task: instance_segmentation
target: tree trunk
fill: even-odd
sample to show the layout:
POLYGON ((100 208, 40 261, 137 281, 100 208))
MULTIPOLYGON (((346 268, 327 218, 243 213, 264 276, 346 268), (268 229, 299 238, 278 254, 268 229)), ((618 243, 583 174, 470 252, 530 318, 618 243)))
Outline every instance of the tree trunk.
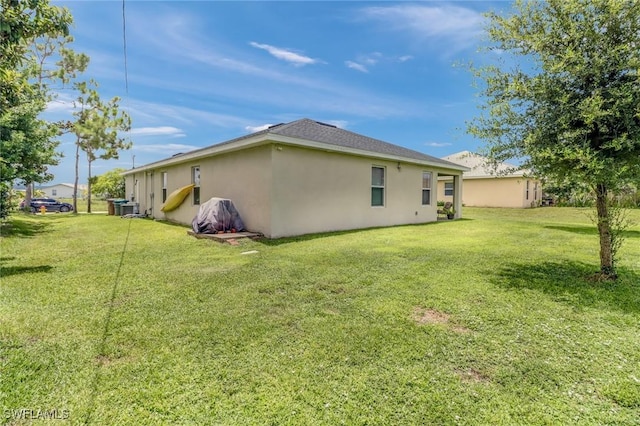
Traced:
POLYGON ((24 211, 29 212, 31 211, 31 201, 33 196, 32 187, 33 189, 33 185, 31 182, 27 182, 25 188, 25 192, 24 211))
POLYGON ((78 182, 79 178, 79 150, 80 152, 79 140, 77 140, 76 145, 75 168, 75 175, 73 195, 73 206, 74 214, 78 214, 77 205, 78 182))
POLYGON ((88 172, 87 193, 87 213, 91 213, 91 184, 92 180, 91 171, 91 165, 92 161, 90 159, 88 162, 88 172))
POLYGON ((612 243, 612 234, 607 195, 607 185, 602 183, 597 185, 596 193, 597 224, 600 241, 600 265, 602 278, 613 279, 617 277, 615 272, 612 243))

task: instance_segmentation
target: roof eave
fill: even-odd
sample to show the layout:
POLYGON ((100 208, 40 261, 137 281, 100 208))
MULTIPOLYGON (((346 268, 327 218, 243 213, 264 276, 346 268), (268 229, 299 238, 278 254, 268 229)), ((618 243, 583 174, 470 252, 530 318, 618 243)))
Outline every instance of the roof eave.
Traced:
POLYGON ((396 155, 380 153, 324 143, 306 139, 297 138, 267 132, 230 143, 224 143, 196 150, 125 171, 121 174, 125 176, 136 173, 184 163, 215 155, 220 155, 240 150, 254 147, 270 143, 274 143, 316 149, 328 152, 335 152, 383 160, 400 162, 465 172, 471 170, 467 167, 452 163, 445 160, 439 161, 431 161, 396 155))
POLYGON ((444 162, 423 160, 414 158, 390 154, 379 153, 370 151, 319 142, 311 140, 296 138, 280 135, 274 135, 273 142, 316 149, 328 152, 335 152, 383 160, 392 161, 450 169, 463 172, 469 170, 464 166, 444 162))

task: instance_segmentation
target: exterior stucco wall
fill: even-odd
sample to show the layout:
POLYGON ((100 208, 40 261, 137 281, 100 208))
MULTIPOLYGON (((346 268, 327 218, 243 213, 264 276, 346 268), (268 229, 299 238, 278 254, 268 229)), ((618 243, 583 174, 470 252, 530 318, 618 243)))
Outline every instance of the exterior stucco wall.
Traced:
POLYGON ((422 206, 422 171, 432 171, 424 167, 402 163, 399 170, 397 162, 386 161, 290 146, 274 146, 273 159, 272 238, 310 233, 436 221, 435 171, 433 175, 432 204, 427 206, 422 206), (371 207, 371 166, 385 166, 385 207, 371 207))
MULTIPOLYGON (((248 149, 126 175, 127 198, 134 194, 142 212, 146 210, 157 219, 190 224, 200 207, 194 204, 191 193, 177 210, 166 213, 160 211, 162 204, 162 172, 168 172, 167 194, 191 183, 191 168, 199 165, 201 181, 200 198, 202 204, 212 197, 228 198, 233 201, 248 229, 259 232, 270 238, 275 238, 313 233, 405 224, 425 223, 437 220, 436 198, 438 169, 407 163, 400 163, 400 169, 397 161, 381 160, 278 143, 264 145, 248 149), (385 206, 371 207, 371 166, 385 167, 385 206), (432 172, 431 205, 422 205, 422 171, 432 172)), ((446 170, 449 174, 457 172, 446 170)))
POLYGON ((151 206, 145 199, 145 195, 147 195, 146 180, 147 173, 143 172, 138 172, 133 174, 125 176, 125 198, 130 202, 135 202, 139 203, 139 211, 143 212, 151 206))
POLYGON ((192 183, 192 167, 200 166, 200 200, 201 204, 213 197, 230 198, 238 210, 247 228, 268 234, 270 233, 270 211, 269 207, 271 172, 271 150, 269 146, 264 146, 223 155, 196 160, 175 165, 157 168, 152 171, 142 172, 126 176, 127 197, 131 200, 131 194, 139 193, 135 198, 140 204, 140 212, 147 211, 153 218, 187 224, 191 224, 199 209, 199 205, 194 205, 193 191, 177 209, 166 213, 161 211, 162 202, 162 172, 167 172, 167 195, 177 189, 192 183), (134 185, 137 178, 138 188, 134 185))
MULTIPOLYGON (((541 199, 542 193, 542 188, 539 181, 522 177, 500 177, 502 178, 468 179, 464 179, 464 190, 462 201, 466 206, 487 207, 528 208, 538 205, 541 199), (527 181, 529 181, 529 190, 528 199, 526 189, 527 181)), ((438 200, 445 201, 452 201, 452 196, 444 196, 444 185, 445 181, 438 181, 438 200)))
MULTIPOLYGON (((190 184, 190 166, 200 165, 201 183, 201 204, 213 197, 226 198, 232 200, 248 230, 261 232, 266 235, 270 235, 271 213, 270 207, 271 187, 271 151, 270 146, 263 146, 204 159, 197 163, 189 164, 188 171, 190 184)), ((194 206, 188 221, 189 224, 197 213, 199 206, 194 206)))

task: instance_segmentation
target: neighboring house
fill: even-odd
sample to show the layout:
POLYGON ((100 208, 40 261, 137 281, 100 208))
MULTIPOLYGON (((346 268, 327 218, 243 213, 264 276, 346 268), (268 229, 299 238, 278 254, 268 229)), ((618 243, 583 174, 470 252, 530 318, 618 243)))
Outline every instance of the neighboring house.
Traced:
MULTIPOLYGON (((44 186, 39 186, 35 188, 35 189, 43 192, 45 197, 57 199, 62 199, 60 198, 68 199, 73 198, 74 185, 69 183, 59 183, 61 184, 56 184, 44 186)), ((80 198, 84 198, 84 193, 87 189, 87 185, 78 184, 78 195, 80 198)))
MULTIPOLYGON (((507 163, 499 164, 495 171, 487 165, 487 158, 465 150, 442 158, 445 160, 468 167, 471 170, 463 172, 464 184, 464 192, 462 196, 462 201, 465 206, 526 208, 540 206, 542 197, 542 186, 540 181, 532 177, 528 177, 526 171, 514 171, 515 166, 507 163)), ((445 201, 452 201, 453 183, 449 178, 439 178, 438 183, 438 200, 445 201)))
MULTIPOLYGON (((371 227, 423 223, 437 220, 436 183, 439 176, 448 176, 454 183, 455 193, 461 194, 461 175, 466 168, 428 155, 308 119, 303 119, 289 123, 274 125, 265 130, 205 148, 178 155, 124 172, 127 193, 139 206, 140 212, 146 212, 155 218, 190 224, 198 212, 199 205, 214 197, 231 199, 249 230, 259 232, 270 238, 371 227), (196 186, 180 207, 166 214, 160 210, 168 194, 193 182, 196 186)), ((455 196, 456 216, 461 218, 461 198, 455 196)))

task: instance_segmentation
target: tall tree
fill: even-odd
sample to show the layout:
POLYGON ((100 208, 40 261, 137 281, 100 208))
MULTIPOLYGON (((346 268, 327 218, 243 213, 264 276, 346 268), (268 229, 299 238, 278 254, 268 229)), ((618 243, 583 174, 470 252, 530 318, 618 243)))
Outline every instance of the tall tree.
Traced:
POLYGON ((469 123, 468 131, 488 142, 484 153, 496 162, 523 157, 522 168, 532 169, 535 173, 562 181, 588 184, 596 193, 597 226, 600 242, 600 277, 610 279, 616 279, 615 251, 616 243, 615 214, 609 204, 610 195, 629 182, 640 177, 640 2, 632 0, 561 0, 531 1, 517 0, 511 13, 504 15, 489 13, 488 33, 491 44, 485 49, 499 58, 500 64, 473 69, 484 85, 482 94, 486 101, 479 116, 469 123))
MULTIPOLYGON (((14 181, 21 180, 28 184, 32 182, 45 182, 52 178, 47 166, 57 164, 60 154, 55 150, 58 144, 56 126, 39 117, 53 96, 48 84, 53 81, 67 82, 79 70, 84 70, 88 61, 86 55, 79 55, 65 46, 73 40, 68 35, 68 29, 73 19, 67 9, 49 5, 47 0, 32 1, 0 0, 2 16, 0 23, 0 199, 0 218, 9 214, 5 204, 6 196, 14 181), (58 60, 53 64, 49 64, 49 60, 55 56, 58 60)), ((27 206, 31 192, 27 191, 27 206)))
POLYGON ((0 207, 0 217, 6 217, 8 213, 8 195, 14 181, 21 180, 27 183, 45 181, 52 179, 47 166, 57 164, 59 156, 56 150, 58 143, 56 139, 59 130, 56 125, 37 118, 44 108, 44 100, 35 98, 30 98, 26 92, 24 103, 12 107, 0 114, 0 120, 1 146, 0 171, 2 191, 2 207, 0 207))
POLYGON ((92 163, 97 159, 109 160, 119 158, 119 151, 130 148, 132 144, 118 134, 122 131, 128 131, 131 126, 131 120, 128 114, 119 108, 120 97, 114 97, 106 103, 102 101, 96 89, 97 85, 93 80, 89 85, 85 82, 76 83, 76 87, 80 93, 76 106, 81 108, 73 114, 78 118, 73 126, 76 137, 76 158, 74 192, 74 211, 77 211, 76 199, 78 179, 79 150, 85 151, 88 163, 88 196, 87 213, 91 213, 92 163))
MULTIPOLYGON (((45 36, 32 40, 32 44, 29 54, 29 69, 28 74, 33 76, 33 85, 46 101, 51 101, 57 97, 57 93, 52 90, 52 83, 61 83, 63 86, 77 77, 78 72, 84 72, 89 62, 89 57, 82 53, 77 53, 68 47, 74 40, 72 36, 60 37, 45 36)), ((25 206, 30 206, 32 182, 45 182, 51 180, 54 176, 48 174, 32 174, 31 180, 25 179, 26 184, 25 206)), ((59 144, 54 138, 65 132, 65 123, 50 123, 39 119, 40 126, 53 129, 57 127, 58 131, 50 136, 50 140, 55 140, 54 148, 59 144)), ((56 152, 50 165, 57 165, 60 154, 56 152)), ((44 146, 44 140, 41 145, 44 146)))

